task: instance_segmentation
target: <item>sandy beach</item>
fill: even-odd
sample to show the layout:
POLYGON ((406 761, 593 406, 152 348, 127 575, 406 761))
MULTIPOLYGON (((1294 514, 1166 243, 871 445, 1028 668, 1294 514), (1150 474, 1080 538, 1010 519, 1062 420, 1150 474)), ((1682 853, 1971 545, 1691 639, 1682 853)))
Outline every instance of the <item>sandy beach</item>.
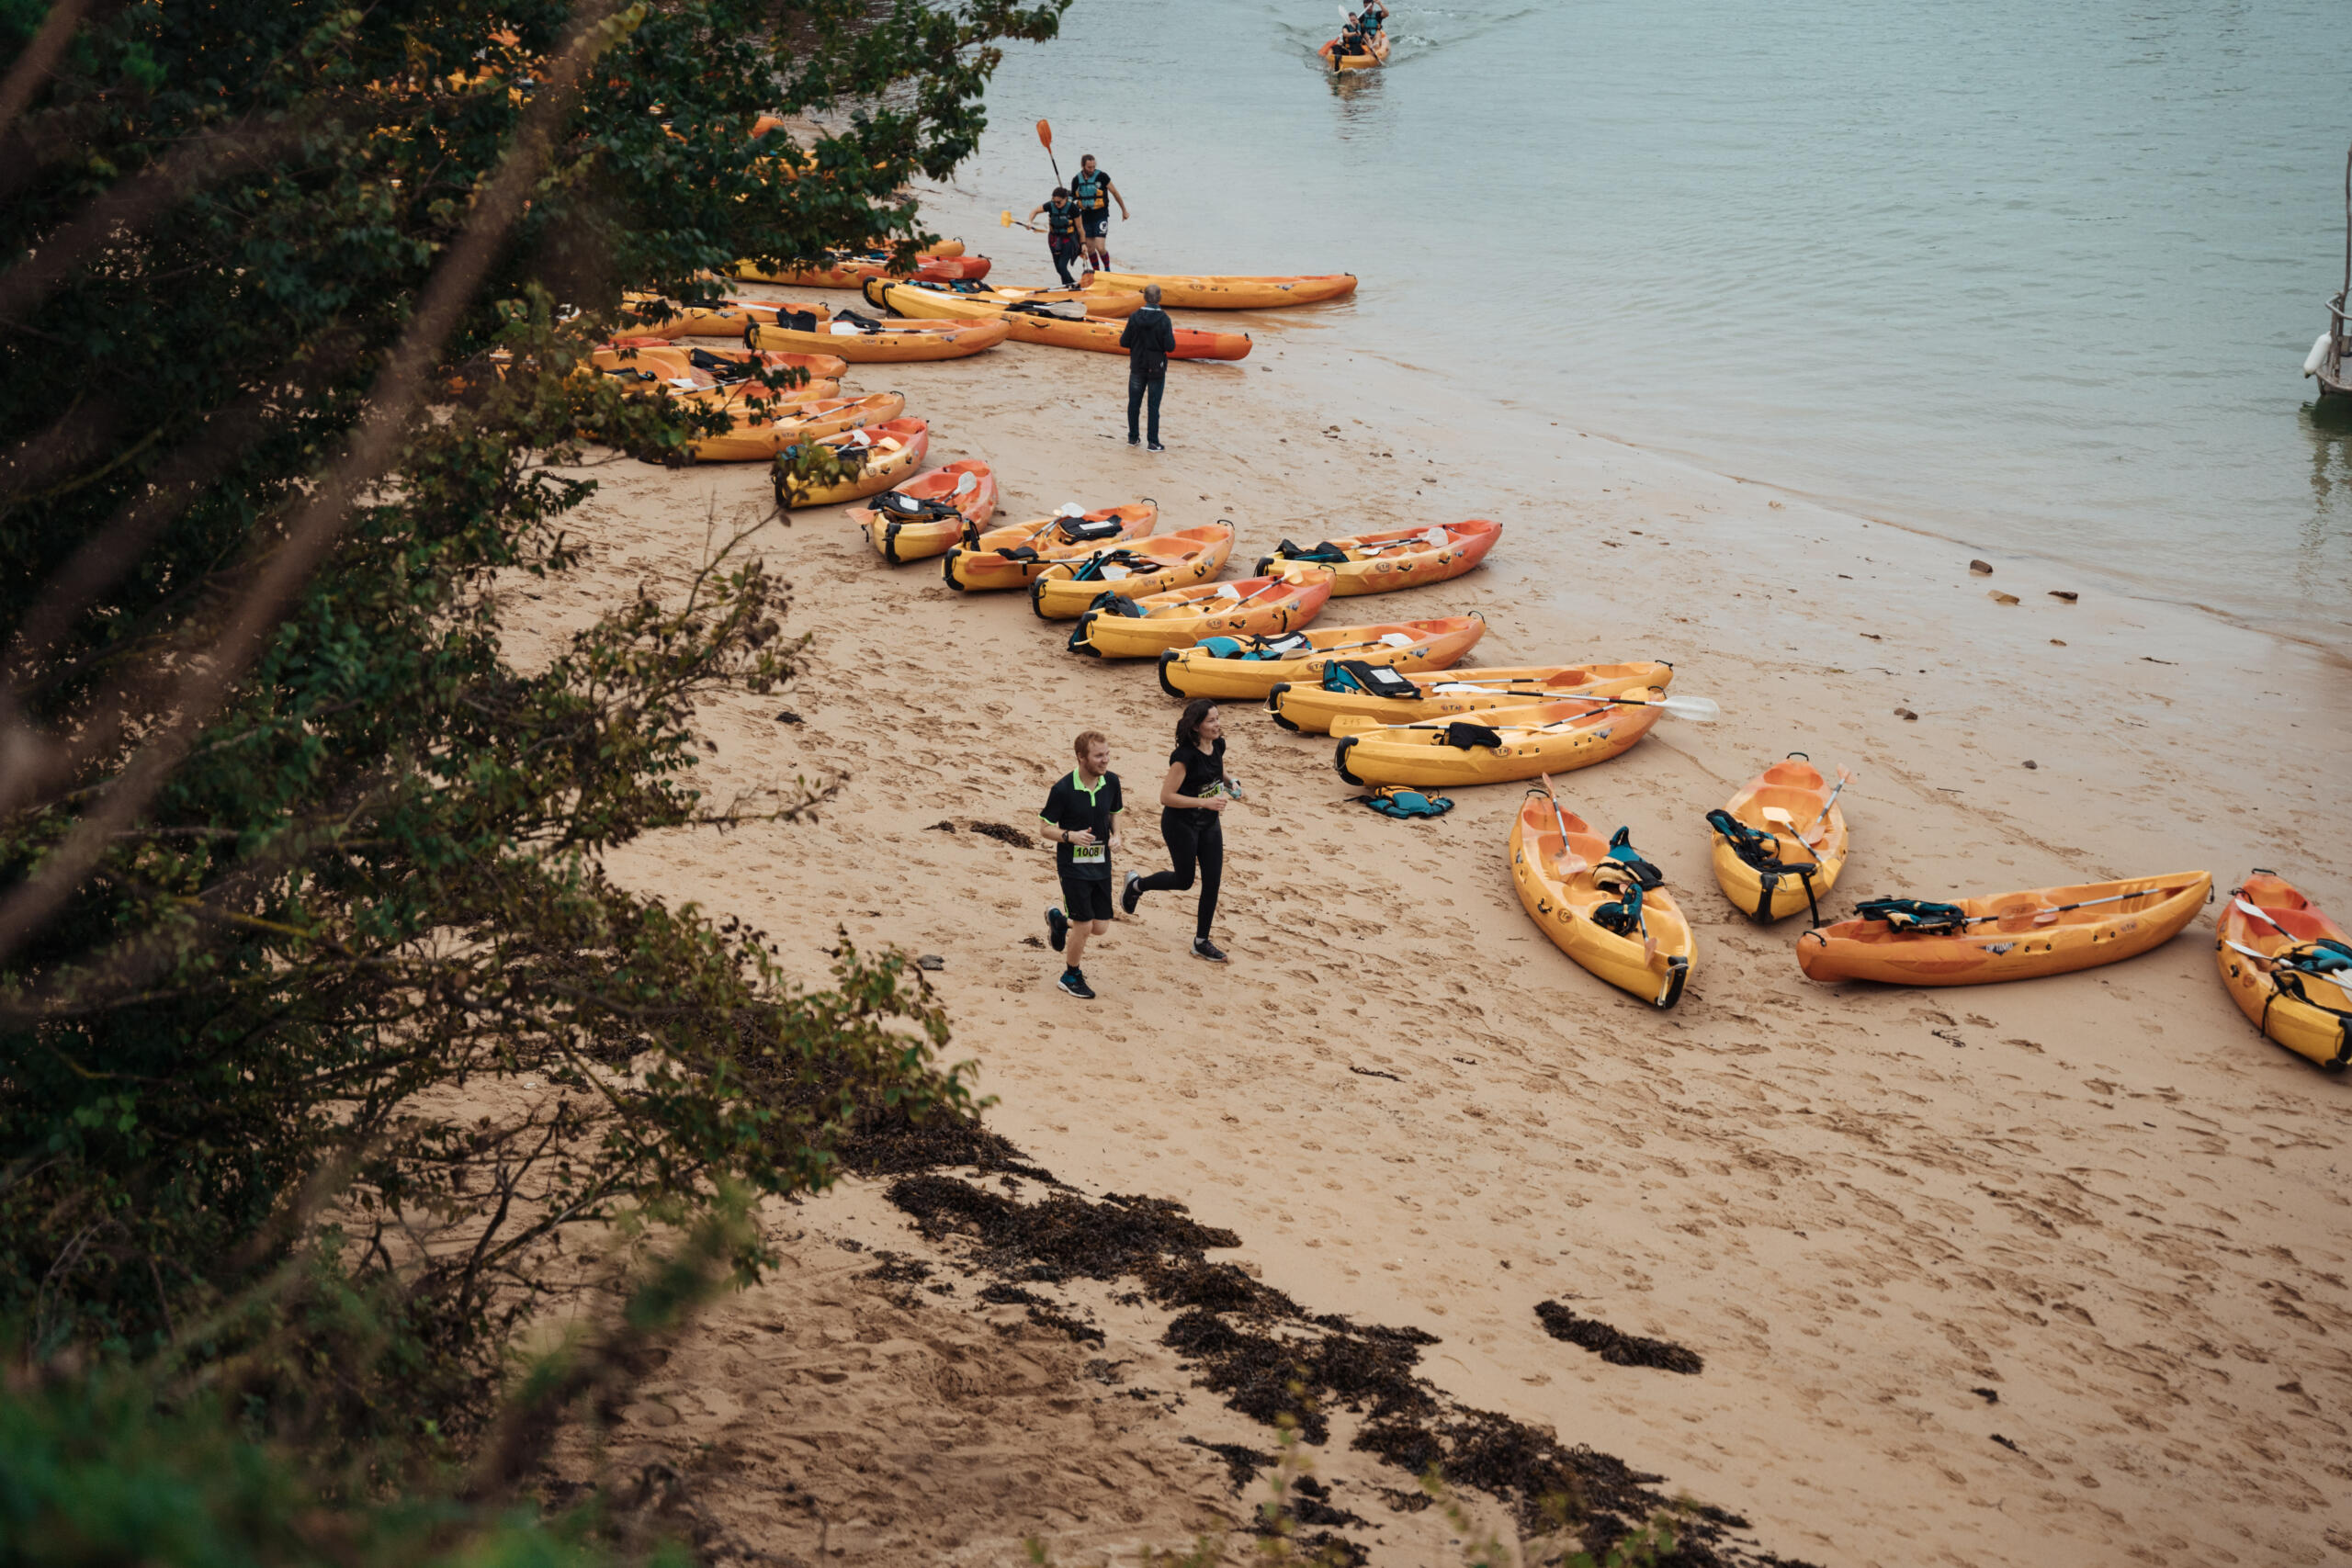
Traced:
MULTIPOLYGON (((1602 986, 1550 946, 1515 901, 1503 847, 1520 788, 1464 789, 1442 820, 1391 823, 1355 805, 1325 738, 1291 735, 1246 705, 1227 709, 1228 764, 1252 799, 1227 816, 1222 969, 1190 957, 1191 897, 1159 894, 1089 950, 1094 1004, 1057 995, 1040 915, 1056 894, 1050 856, 969 830, 1035 820, 1080 728, 1106 730, 1132 803, 1121 868, 1164 865, 1151 796, 1178 710, 1148 667, 1073 657, 1020 596, 954 593, 933 562, 888 569, 834 508, 768 523, 746 542, 792 581, 808 661, 793 689, 707 710, 711 795, 839 774, 842 793, 816 824, 654 836, 614 862, 632 886, 749 920, 818 982, 836 937, 927 954, 998 1133, 1077 1194, 1171 1198, 1240 1244, 1214 1253, 1312 1312, 1427 1333, 1418 1371, 1448 1398, 1589 1446, 1745 1522, 1740 1550, 1826 1564, 2310 1563, 2352 1556, 2344 1132, 2350 1089, 2259 1038, 2215 979, 2211 915, 2144 959, 2034 984, 1935 992, 1811 985, 1791 958, 1802 920, 1754 927, 1713 886, 1703 814, 1788 750, 1860 772, 1844 800, 1855 843, 1834 907, 2205 867, 2222 889, 2268 865, 2339 915, 2352 908, 2342 812, 2352 745, 2341 654, 1713 475, 1555 423, 1543 409, 1443 400, 1349 334, 1347 308, 1179 322, 1251 331, 1248 361, 1170 367, 1164 455, 1124 445, 1122 360, 1020 344, 947 364, 853 369, 855 390, 899 389, 932 427, 932 463, 978 456, 995 466, 1005 519, 1154 497, 1164 531, 1231 518, 1237 567, 1291 539, 1486 515, 1506 529, 1487 567, 1451 584, 1331 606, 1323 624, 1479 612, 1491 626, 1474 664, 1662 659, 1724 713, 1712 727, 1667 722, 1624 758, 1563 779, 1562 796, 1604 833, 1623 823, 1679 893, 1702 944, 1688 996, 1666 1014, 1602 986), (1545 1333, 1538 1302, 1696 1351, 1700 1373, 1615 1365, 1545 1333)), ((1020 1301, 978 1302, 968 1252, 863 1181, 767 1216, 786 1267, 707 1319, 631 1409, 611 1457, 692 1472, 716 1551, 754 1562, 1013 1563, 1035 1534, 1065 1563, 1120 1562, 1243 1517, 1256 1497, 1208 1443, 1272 1451, 1274 1433, 1195 1385, 1160 1305, 1114 1281, 1035 1285, 1032 1293, 1102 1337, 1074 1339, 1020 1301)), ((570 525, 594 559, 514 617, 520 661, 641 582, 675 593, 721 537, 769 513, 764 465, 664 469, 614 458, 570 525)), ((1411 1474, 1349 1445, 1350 1416, 1315 1459, 1345 1536, 1384 1565, 1451 1561, 1442 1518, 1411 1509, 1411 1474)))

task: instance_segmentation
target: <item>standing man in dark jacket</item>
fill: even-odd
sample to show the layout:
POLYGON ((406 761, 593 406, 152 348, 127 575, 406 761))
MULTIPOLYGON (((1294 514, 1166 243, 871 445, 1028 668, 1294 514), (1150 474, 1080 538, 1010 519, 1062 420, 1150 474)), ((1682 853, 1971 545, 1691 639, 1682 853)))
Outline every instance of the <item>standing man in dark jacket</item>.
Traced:
POLYGON ((1159 438, 1159 413, 1168 359, 1176 345, 1172 322, 1160 306, 1161 289, 1156 283, 1144 288, 1145 305, 1127 320, 1119 344, 1130 356, 1127 411, 1130 446, 1138 444, 1138 411, 1148 394, 1148 450, 1156 452, 1164 450, 1159 438))

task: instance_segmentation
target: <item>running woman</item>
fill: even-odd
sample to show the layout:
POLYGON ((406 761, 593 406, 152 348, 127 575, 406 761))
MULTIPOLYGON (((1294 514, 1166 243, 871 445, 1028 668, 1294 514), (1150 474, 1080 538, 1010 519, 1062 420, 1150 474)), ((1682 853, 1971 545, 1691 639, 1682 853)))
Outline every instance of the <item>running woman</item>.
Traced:
POLYGON ((1216 703, 1204 698, 1190 702, 1176 725, 1176 744, 1159 790, 1162 834, 1171 856, 1172 869, 1147 877, 1128 873, 1122 896, 1123 908, 1131 915, 1145 891, 1188 891, 1194 884, 1196 867, 1201 886, 1193 953, 1199 958, 1222 964, 1228 959, 1209 939, 1223 871, 1222 813, 1232 801, 1243 797, 1239 786, 1224 772, 1225 741, 1216 703))
POLYGON ((1049 253, 1065 288, 1076 288, 1080 286, 1072 275, 1071 265, 1081 254, 1080 224, 1081 216, 1067 187, 1056 186, 1048 202, 1032 209, 1027 219, 1032 222, 1042 213, 1047 216, 1049 253))
POLYGON ((1096 999, 1082 973, 1081 963, 1088 937, 1106 932, 1112 915, 1110 852, 1123 845, 1115 819, 1123 808, 1120 781, 1108 769, 1111 750, 1103 734, 1089 730, 1079 735, 1072 745, 1079 766, 1052 785, 1041 816, 1046 839, 1057 845, 1056 861, 1064 903, 1046 912, 1050 945, 1064 953, 1066 966, 1057 984, 1061 990, 1083 1000, 1096 999))
POLYGON ((1098 169, 1095 157, 1090 153, 1080 159, 1080 172, 1070 184, 1071 197, 1081 217, 1084 247, 1091 270, 1110 270, 1111 262, 1106 243, 1110 202, 1117 200, 1122 222, 1132 219, 1123 197, 1106 172, 1098 169))

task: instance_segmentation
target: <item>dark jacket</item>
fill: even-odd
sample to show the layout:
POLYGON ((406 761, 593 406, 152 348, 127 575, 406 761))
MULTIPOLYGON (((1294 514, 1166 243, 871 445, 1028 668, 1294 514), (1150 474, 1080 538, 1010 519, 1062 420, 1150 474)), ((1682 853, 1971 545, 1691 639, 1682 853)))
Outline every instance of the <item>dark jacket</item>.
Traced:
POLYGON ((1130 354, 1132 368, 1148 375, 1161 374, 1177 344, 1171 321, 1161 308, 1146 305, 1128 319, 1118 343, 1130 354))

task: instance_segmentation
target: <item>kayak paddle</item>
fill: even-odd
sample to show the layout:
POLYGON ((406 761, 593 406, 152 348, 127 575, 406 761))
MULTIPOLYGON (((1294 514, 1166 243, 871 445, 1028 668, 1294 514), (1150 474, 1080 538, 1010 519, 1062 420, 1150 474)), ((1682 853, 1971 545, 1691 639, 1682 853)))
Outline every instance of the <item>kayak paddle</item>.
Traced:
POLYGON ((1054 169, 1057 186, 1062 186, 1067 184, 1059 175, 1057 162, 1052 152, 1052 134, 1048 120, 1042 118, 1036 122, 1036 130, 1041 143, 1048 152, 1049 160, 1054 169))

